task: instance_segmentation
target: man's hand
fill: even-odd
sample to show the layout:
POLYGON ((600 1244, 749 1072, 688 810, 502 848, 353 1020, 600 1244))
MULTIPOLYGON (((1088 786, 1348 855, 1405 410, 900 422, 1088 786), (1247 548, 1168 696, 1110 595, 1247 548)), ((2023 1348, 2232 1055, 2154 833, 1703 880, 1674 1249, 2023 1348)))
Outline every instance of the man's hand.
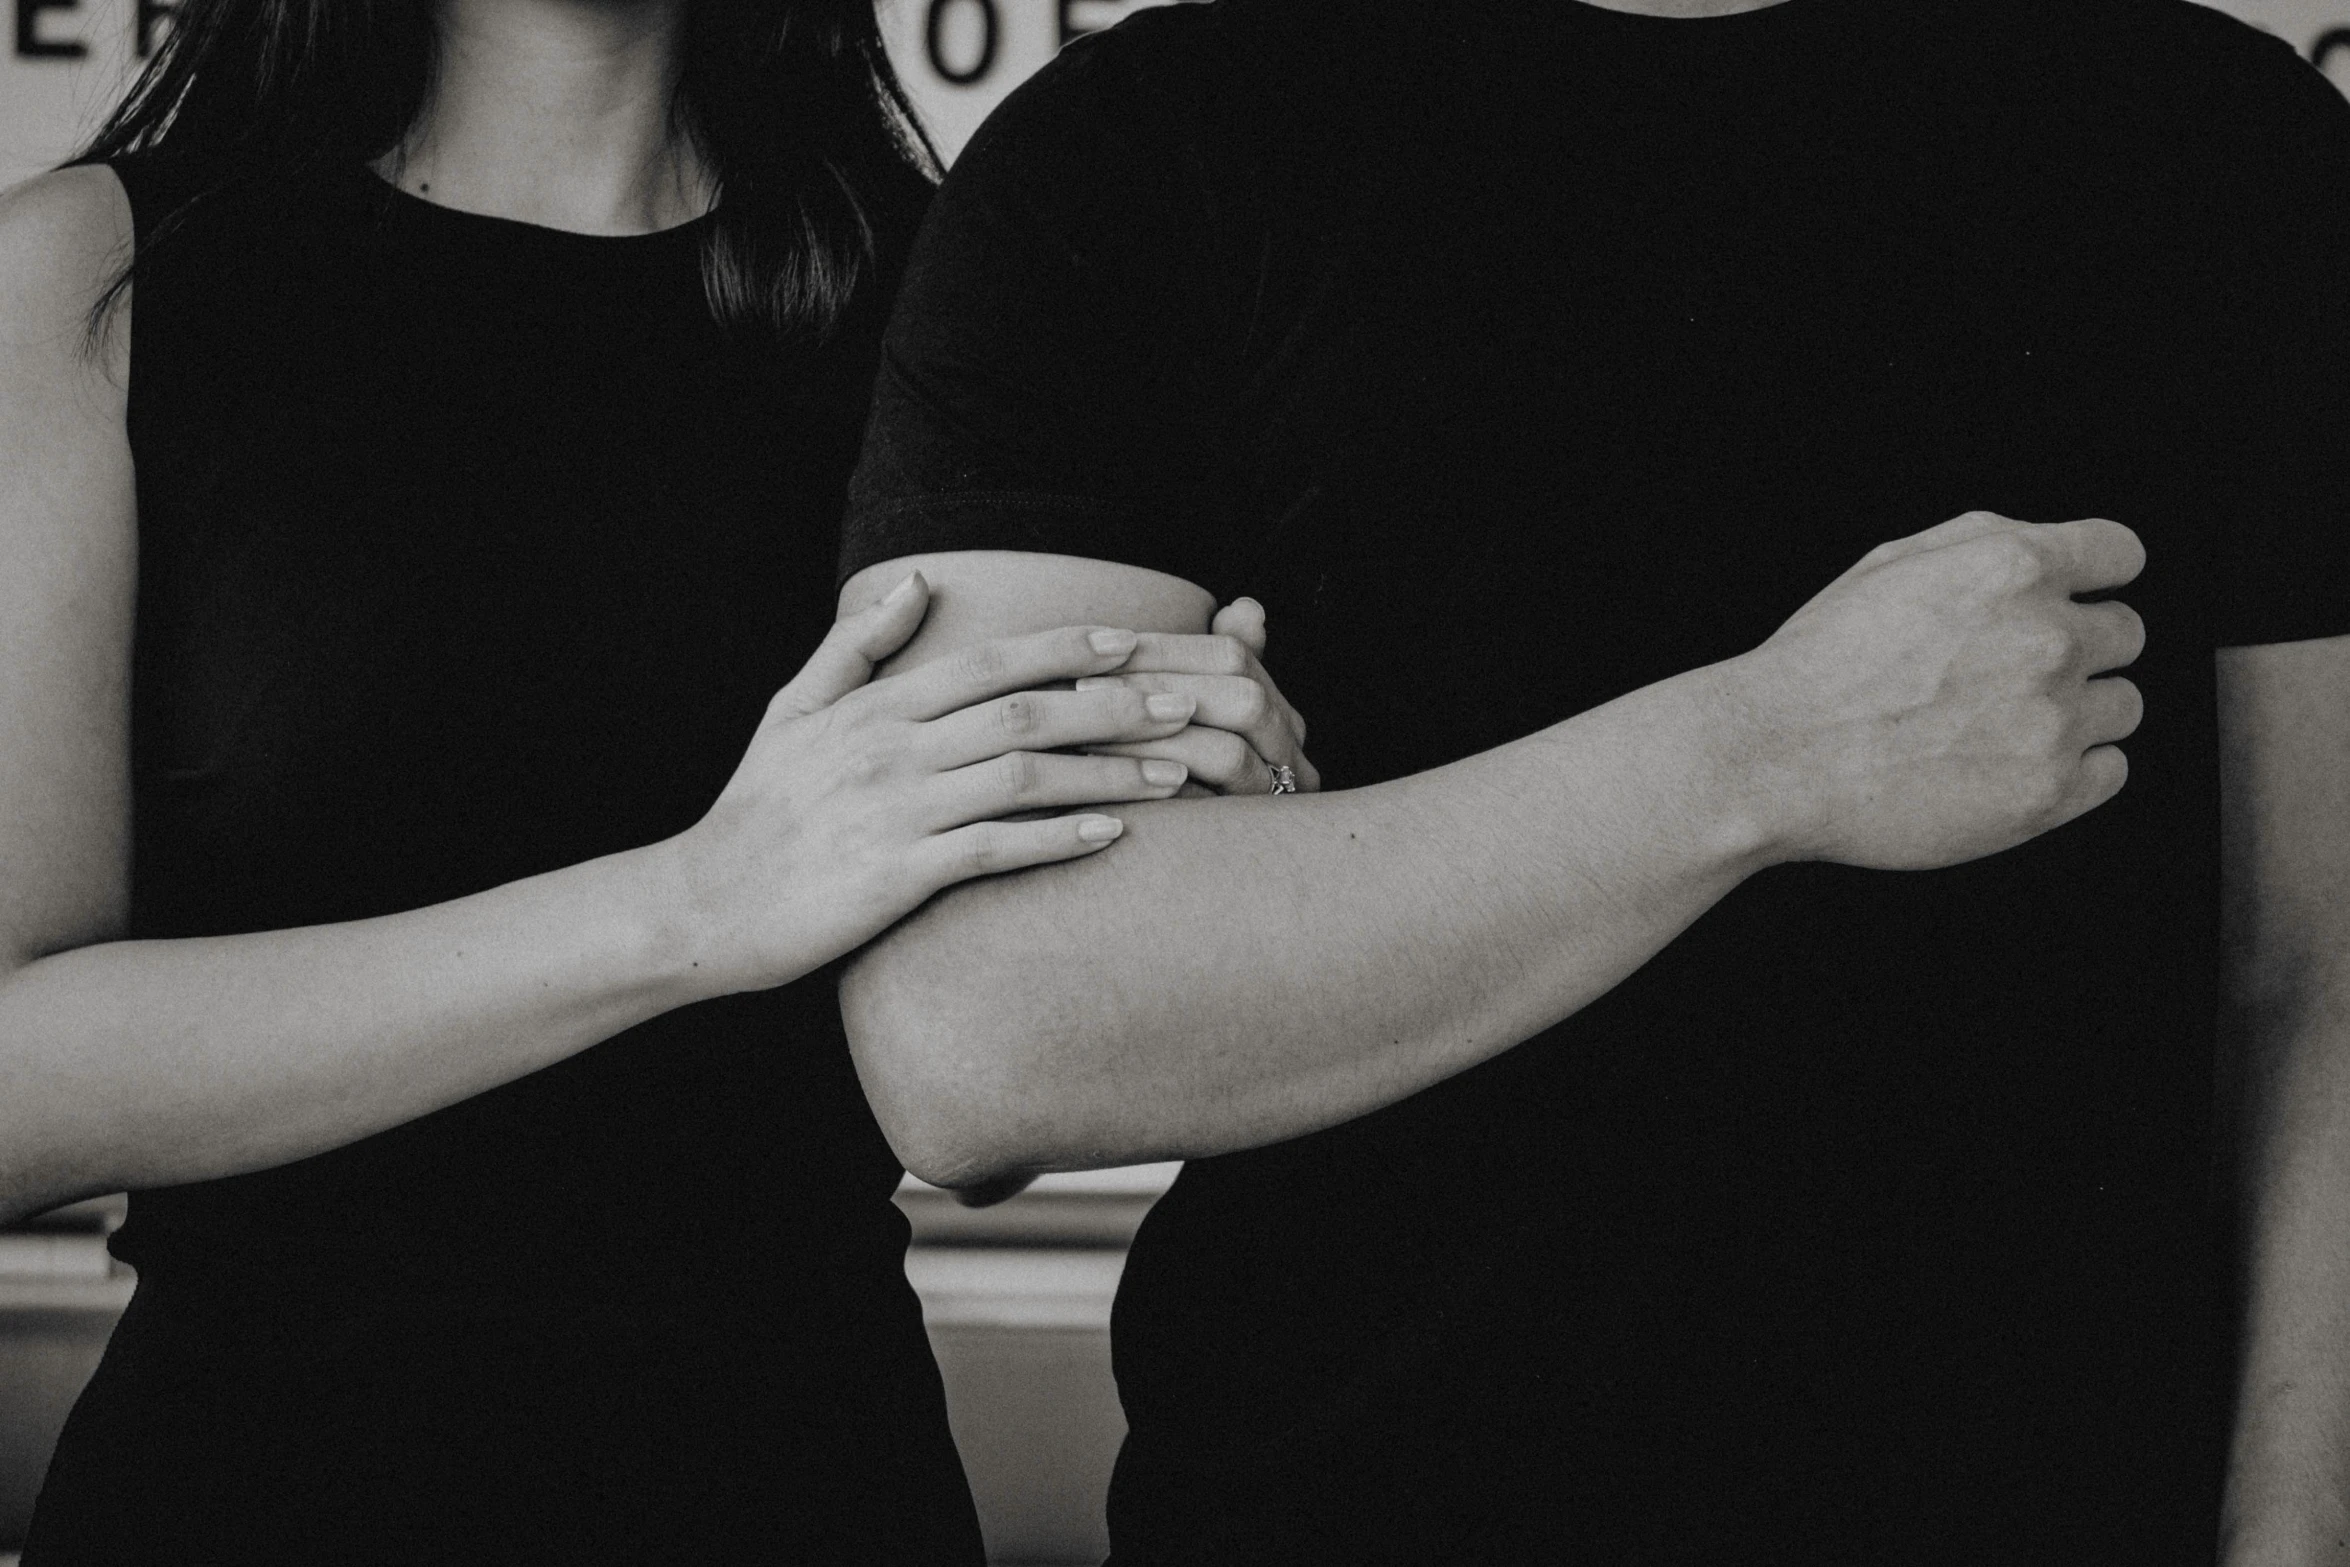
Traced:
POLYGON ((1951 865, 2008 849, 2103 804, 2123 787, 2128 765, 2115 744, 2136 730, 2143 706, 2133 683, 2105 673, 2133 663, 2144 645, 2144 625, 2120 602, 2080 603, 2073 597, 2126 585, 2143 569, 2144 549, 2129 528, 2099 519, 2036 526, 1977 511, 1875 549, 1800 610, 1759 649, 1718 668, 1740 732, 1751 737, 1737 757, 1780 858, 1828 860, 1872 868, 1921 869, 1951 865))

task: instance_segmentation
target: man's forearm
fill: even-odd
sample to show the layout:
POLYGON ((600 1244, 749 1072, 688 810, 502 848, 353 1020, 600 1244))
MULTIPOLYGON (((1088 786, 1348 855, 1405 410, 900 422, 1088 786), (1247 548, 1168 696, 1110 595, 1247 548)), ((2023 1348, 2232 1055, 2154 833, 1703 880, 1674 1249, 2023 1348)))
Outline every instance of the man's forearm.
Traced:
POLYGON ((2350 637, 2221 651, 2217 663, 2222 774, 2222 871, 2226 988, 2222 1038, 2237 1084, 2244 1286, 2242 1377, 2225 1512, 2225 1567, 2301 1567, 2350 1562, 2350 1024, 2350 686, 2350 637))
POLYGON ((2247 1079, 2245 1317, 2241 1394, 2231 1461, 2223 1561, 2230 1567, 2311 1567, 2320 1563, 2350 1563, 2350 985, 2335 987, 2324 1009, 2244 1014, 2237 1029, 2247 1079))
POLYGON ((1631 973, 1769 857, 1729 758, 1716 750, 1718 688, 1706 670, 1638 692, 1512 745, 1394 783, 1326 795, 1174 802, 1122 810, 1130 828, 1114 854, 952 891, 860 956, 842 985, 849 1033, 869 1095, 901 1156, 925 1179, 966 1186, 1025 1169, 1074 1168, 1213 1154, 1303 1134, 1388 1104, 1511 1047, 1585 1005, 1631 973))

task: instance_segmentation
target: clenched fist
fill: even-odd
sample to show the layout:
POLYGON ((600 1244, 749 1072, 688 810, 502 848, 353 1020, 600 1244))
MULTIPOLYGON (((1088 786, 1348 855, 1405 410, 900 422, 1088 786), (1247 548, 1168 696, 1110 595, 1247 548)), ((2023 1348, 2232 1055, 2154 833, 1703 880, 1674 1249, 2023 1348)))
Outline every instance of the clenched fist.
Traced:
POLYGON ((2002 851, 2096 808, 2123 788, 2128 766, 2116 743, 2134 732, 2143 711, 2137 687, 2112 673, 2138 658, 2145 632, 2138 615, 2121 602, 2079 603, 2075 596, 2120 587, 2139 575, 2146 553, 2132 530, 2102 518, 2037 526, 1977 511, 1873 550, 1797 612, 1761 648, 1717 668, 1747 744, 1741 761, 1782 859, 1822 859, 1871 868, 1932 869, 2002 851))

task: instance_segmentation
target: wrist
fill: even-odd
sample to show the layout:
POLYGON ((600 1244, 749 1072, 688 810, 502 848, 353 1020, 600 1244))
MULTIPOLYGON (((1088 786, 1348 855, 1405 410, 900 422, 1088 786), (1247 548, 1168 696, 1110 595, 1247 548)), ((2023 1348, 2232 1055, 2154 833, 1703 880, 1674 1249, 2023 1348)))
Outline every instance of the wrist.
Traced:
POLYGON ((1787 726, 1772 717, 1770 674, 1752 653, 1676 677, 1689 712, 1687 775, 1694 781, 1708 845, 1734 868, 1748 874, 1772 865, 1808 857, 1823 792, 1807 783, 1788 755, 1787 726))
POLYGON ((697 874, 691 834, 684 834, 611 857, 618 905, 628 926, 636 970, 675 1007, 754 987, 739 983, 722 956, 723 923, 713 915, 705 877, 697 874))

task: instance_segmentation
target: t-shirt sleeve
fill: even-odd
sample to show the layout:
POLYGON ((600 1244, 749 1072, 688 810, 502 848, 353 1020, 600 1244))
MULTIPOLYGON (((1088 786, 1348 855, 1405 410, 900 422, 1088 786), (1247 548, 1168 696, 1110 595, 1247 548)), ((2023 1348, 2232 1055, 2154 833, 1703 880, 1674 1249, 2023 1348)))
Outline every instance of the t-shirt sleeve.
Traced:
POLYGON ((2258 244, 2238 287, 2263 342, 2246 344, 2253 384, 2245 405, 2244 465, 2219 552, 2215 638, 2220 646, 2254 645, 2350 634, 2350 100, 2275 40, 2263 39, 2247 180, 2257 191, 2258 244))
POLYGON ((945 182, 916 243, 882 353, 870 421, 845 520, 841 576, 891 558, 931 551, 990 549, 1048 552, 1110 560, 1170 573, 1228 597, 1233 549, 1210 519, 1207 440, 1229 300, 1219 288, 1232 215, 1219 198, 1200 78, 1213 64, 1196 7, 1148 11, 1072 46, 1010 97, 983 126, 945 182))

